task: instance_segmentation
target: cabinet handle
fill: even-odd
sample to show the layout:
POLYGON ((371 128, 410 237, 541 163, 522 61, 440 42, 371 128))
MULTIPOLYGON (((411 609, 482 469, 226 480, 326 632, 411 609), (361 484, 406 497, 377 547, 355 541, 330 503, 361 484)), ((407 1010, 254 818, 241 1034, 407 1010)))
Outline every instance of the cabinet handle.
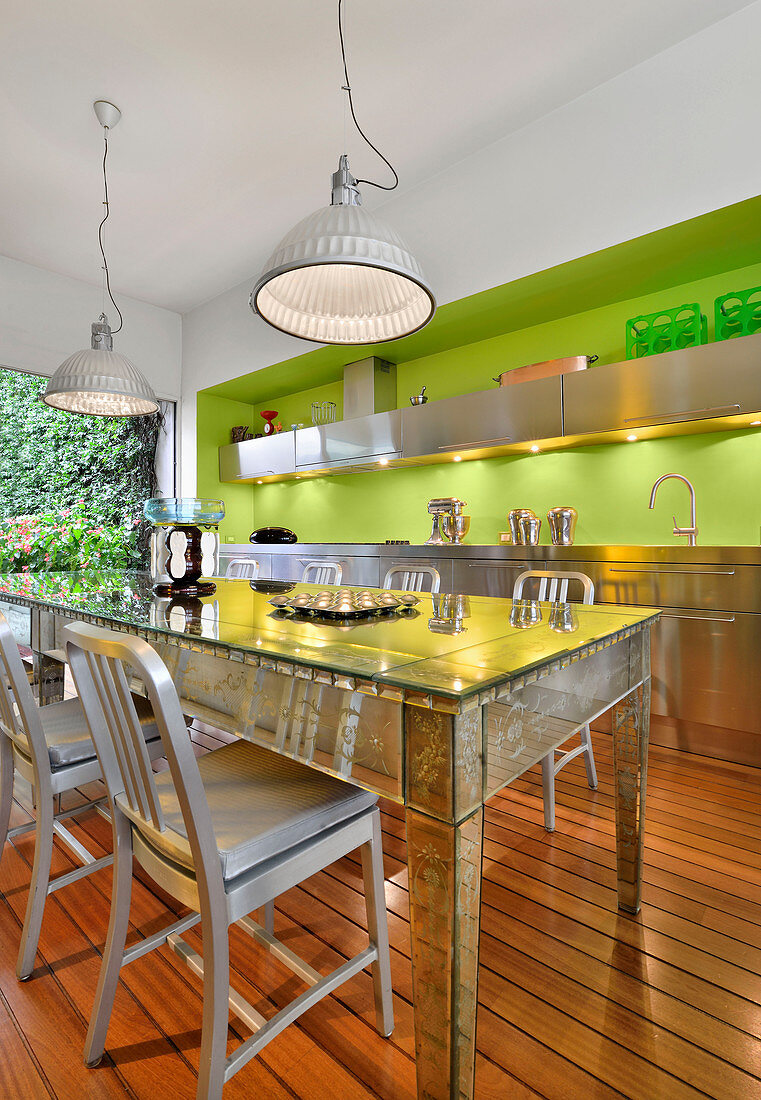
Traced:
POLYGON ((683 417, 697 419, 708 418, 734 412, 741 412, 741 407, 738 403, 730 405, 678 411, 658 414, 654 413, 625 418, 622 423, 627 424, 637 422, 659 421, 683 417))
POLYGON ((527 561, 516 561, 508 563, 504 563, 496 562, 487 564, 470 562, 468 564, 468 568, 489 569, 507 569, 520 567, 526 564, 536 564, 527 561))
POLYGON ((455 450, 473 448, 490 444, 505 443, 511 441, 511 437, 499 437, 495 438, 476 441, 471 441, 459 443, 450 443, 438 446, 438 450, 455 450))
POLYGON ((676 569, 661 570, 657 569, 619 568, 609 567, 609 573, 629 574, 631 573, 664 576, 677 575, 712 576, 735 576, 735 570, 720 570, 676 569))
POLYGON ((664 611, 662 614, 664 618, 674 618, 692 621, 696 620, 731 623, 735 622, 735 615, 723 616, 722 615, 678 613, 670 611, 664 611))

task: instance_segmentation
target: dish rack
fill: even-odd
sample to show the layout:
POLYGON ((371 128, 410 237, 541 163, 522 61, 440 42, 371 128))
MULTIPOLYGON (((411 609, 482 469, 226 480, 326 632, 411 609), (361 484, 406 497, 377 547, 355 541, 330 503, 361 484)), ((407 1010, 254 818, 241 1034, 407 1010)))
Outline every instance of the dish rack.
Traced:
POLYGON ((320 402, 311 402, 311 415, 313 425, 322 425, 335 422, 336 418, 336 403, 331 401, 324 401, 320 402))

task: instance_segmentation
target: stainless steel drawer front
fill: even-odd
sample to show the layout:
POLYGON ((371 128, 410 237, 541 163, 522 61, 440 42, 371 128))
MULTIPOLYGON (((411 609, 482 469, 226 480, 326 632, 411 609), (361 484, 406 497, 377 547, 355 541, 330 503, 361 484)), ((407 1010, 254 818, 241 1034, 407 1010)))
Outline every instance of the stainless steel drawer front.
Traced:
POLYGON ((697 611, 736 611, 761 612, 761 594, 760 571, 752 566, 697 566, 693 568, 682 566, 631 566, 624 564, 611 564, 602 567, 595 598, 600 602, 630 604, 668 608, 691 608, 697 611))
POLYGON ((529 569, 544 568, 541 564, 529 561, 494 562, 486 560, 478 561, 455 561, 453 563, 453 591, 465 594, 494 596, 511 599, 515 579, 523 572, 529 569))
POLYGON ((379 557, 340 556, 324 553, 316 556, 272 555, 272 579, 300 581, 305 565, 313 560, 336 561, 342 566, 342 584, 357 586, 379 587, 379 557))

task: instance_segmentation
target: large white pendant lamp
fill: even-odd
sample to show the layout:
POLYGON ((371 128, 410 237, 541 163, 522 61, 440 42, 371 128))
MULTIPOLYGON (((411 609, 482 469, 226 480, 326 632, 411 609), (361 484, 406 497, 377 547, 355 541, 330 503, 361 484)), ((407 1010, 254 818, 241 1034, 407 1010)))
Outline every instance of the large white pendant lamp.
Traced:
MULTIPOLYGON (((76 352, 65 360, 50 379, 43 394, 43 400, 50 406, 70 412, 104 416, 138 416, 158 412, 159 403, 149 383, 129 359, 113 350, 112 331, 105 314, 101 313, 99 320, 92 324, 91 347, 76 352)), ((109 206, 106 167, 109 131, 119 122, 121 111, 105 99, 94 102, 95 113, 104 131, 104 150, 103 165, 105 214, 100 224, 98 234, 108 295, 119 316, 118 332, 122 326, 122 315, 111 293, 108 267, 103 245, 102 230, 109 216, 109 206)))
POLYGON ((396 339, 418 330, 430 321, 436 309, 434 294, 417 261, 396 232, 380 219, 362 209, 359 182, 391 191, 399 184, 395 170, 364 134, 355 116, 345 54, 342 19, 342 0, 338 2, 338 22, 348 105, 359 134, 392 170, 395 181, 390 187, 352 177, 346 153, 340 157, 338 169, 332 178, 331 204, 304 218, 283 238, 267 263, 250 296, 251 309, 274 327, 300 338, 330 344, 368 344, 396 339))

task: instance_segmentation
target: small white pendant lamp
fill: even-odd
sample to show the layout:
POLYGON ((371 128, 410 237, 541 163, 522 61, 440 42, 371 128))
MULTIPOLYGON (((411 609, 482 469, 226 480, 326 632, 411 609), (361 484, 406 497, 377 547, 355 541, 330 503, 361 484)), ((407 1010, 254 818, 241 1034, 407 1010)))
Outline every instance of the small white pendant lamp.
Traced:
MULTIPOLYGON (((47 405, 70 412, 104 416, 138 416, 158 412, 159 403, 149 383, 133 363, 123 355, 113 351, 112 331, 105 314, 101 313, 99 320, 92 324, 91 347, 76 352, 65 360, 50 379, 42 396, 47 405)), ((103 128, 105 145, 103 163, 105 215, 100 224, 98 234, 108 295, 119 316, 120 322, 116 332, 122 328, 122 315, 111 293, 108 267, 103 245, 102 230, 110 214, 106 168, 109 132, 121 118, 121 111, 107 100, 97 100, 93 106, 98 120, 103 128)))
POLYGON ((250 296, 251 309, 274 327, 300 338, 330 344, 367 344, 397 339, 424 327, 433 317, 436 306, 434 295, 417 261, 396 232, 382 221, 362 208, 358 182, 392 191, 399 182, 394 168, 364 134, 355 116, 345 54, 342 19, 342 0, 338 2, 338 23, 348 105, 359 134, 390 168, 396 178, 392 186, 384 186, 368 180, 356 180, 350 172, 346 153, 340 157, 338 169, 332 178, 331 204, 303 219, 284 237, 267 263, 250 296))

